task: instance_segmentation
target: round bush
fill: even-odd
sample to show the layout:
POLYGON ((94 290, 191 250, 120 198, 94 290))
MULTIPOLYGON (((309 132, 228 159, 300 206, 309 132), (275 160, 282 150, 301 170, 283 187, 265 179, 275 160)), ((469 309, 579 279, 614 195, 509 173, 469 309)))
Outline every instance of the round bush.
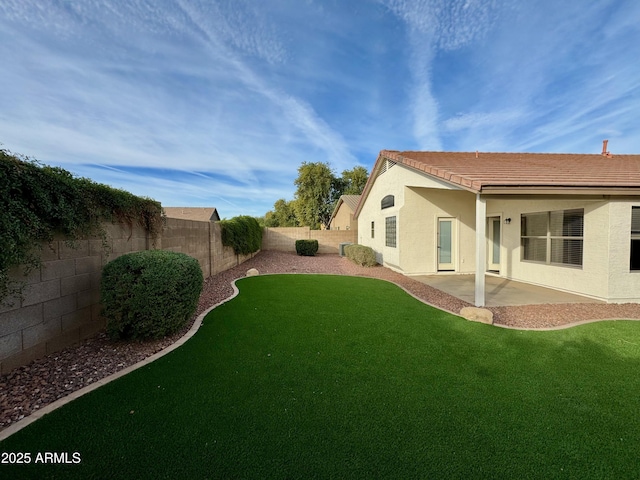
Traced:
POLYGON ((196 309, 203 284, 203 273, 197 260, 185 254, 160 250, 149 250, 124 255, 106 264, 102 271, 101 290, 102 314, 107 320, 107 332, 112 339, 138 339, 161 338, 177 331, 190 319, 196 309))
POLYGON ((361 266, 371 267, 377 265, 376 255, 373 249, 367 246, 356 244, 351 245, 346 245, 344 251, 346 256, 355 263, 361 266))
POLYGON ((297 254, 303 256, 315 256, 319 248, 319 244, 317 240, 295 240, 295 246, 297 254))

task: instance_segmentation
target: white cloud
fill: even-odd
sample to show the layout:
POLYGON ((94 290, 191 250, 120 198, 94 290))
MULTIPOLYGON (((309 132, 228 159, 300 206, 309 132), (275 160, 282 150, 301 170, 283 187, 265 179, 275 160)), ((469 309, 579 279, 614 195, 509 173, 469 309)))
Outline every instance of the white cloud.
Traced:
POLYGON ((388 8, 415 30, 425 34, 432 39, 434 47, 446 50, 455 50, 481 38, 494 24, 498 10, 498 0, 387 0, 385 3, 388 8))
POLYGON ((292 198, 297 167, 303 161, 328 161, 338 173, 357 164, 370 167, 380 149, 576 151, 594 151, 607 136, 614 151, 640 152, 637 134, 640 71, 633 47, 640 39, 631 19, 636 18, 640 7, 601 0, 589 2, 542 0, 536 4, 498 0, 391 0, 347 2, 317 2, 230 0, 87 0, 80 2, 44 2, 37 0, 5 0, 0 3, 0 55, 4 66, 0 81, 0 141, 10 150, 35 156, 44 162, 98 174, 96 181, 112 181, 122 188, 148 189, 148 196, 162 195, 161 200, 183 198, 193 204, 225 203, 229 206, 267 210, 278 197, 292 198), (117 169, 108 173, 107 167, 88 170, 93 163, 117 169), (145 169, 143 174, 128 167, 145 169))
POLYGON ((447 130, 452 132, 469 129, 501 126, 519 121, 523 118, 523 113, 516 110, 501 111, 478 113, 469 113, 461 114, 451 118, 447 119, 443 122, 443 127, 447 130))
POLYGON ((441 150, 440 119, 441 114, 438 100, 435 96, 433 86, 434 69, 433 64, 438 51, 449 51, 461 48, 483 37, 494 25, 497 9, 497 0, 388 0, 381 2, 408 26, 407 35, 410 53, 413 84, 411 92, 411 112, 414 120, 413 135, 420 149, 429 150, 441 150))
MULTIPOLYGON (((179 2, 175 5, 157 7, 147 2, 135 2, 73 5, 70 12, 50 7, 35 18, 27 14, 38 6, 34 3, 11 5, 14 15, 34 28, 41 22, 48 26, 53 22, 59 31, 70 31, 95 22, 102 13, 110 19, 105 26, 119 42, 132 48, 113 56, 113 52, 78 58, 61 49, 21 36, 15 37, 25 48, 18 54, 44 60, 40 65, 23 65, 10 86, 15 89, 21 78, 31 78, 31 85, 19 95, 30 97, 28 117, 25 111, 0 116, 0 126, 19 146, 28 145, 28 152, 47 152, 46 158, 56 155, 58 161, 82 163, 92 159, 104 164, 149 166, 218 172, 247 181, 255 180, 254 168, 279 172, 305 161, 327 160, 338 168, 348 168, 357 162, 342 136, 321 118, 309 103, 288 93, 262 75, 260 64, 250 64, 249 57, 257 57, 271 64, 284 61, 286 54, 274 27, 251 2, 179 2), (191 44, 196 51, 176 48, 171 41, 191 44), (290 145, 282 145, 280 136, 284 131, 290 139, 290 145), (50 87, 56 83, 61 94, 52 97, 50 87), (200 94, 178 88, 191 88, 196 84, 200 94), (15 115, 24 115, 18 128, 15 115)), ((99 40, 89 31, 84 31, 88 42, 99 40)))

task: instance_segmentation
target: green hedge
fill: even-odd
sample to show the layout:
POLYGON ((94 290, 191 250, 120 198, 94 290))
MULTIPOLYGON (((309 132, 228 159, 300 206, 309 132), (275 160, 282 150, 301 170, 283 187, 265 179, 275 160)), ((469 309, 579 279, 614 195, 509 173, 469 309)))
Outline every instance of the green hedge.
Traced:
POLYGON ((240 216, 218 222, 221 228, 221 238, 223 245, 228 246, 233 248, 235 253, 244 255, 256 252, 261 249, 263 229, 255 218, 248 216, 240 216))
POLYGON ((197 260, 185 254, 160 250, 149 250, 123 255, 105 265, 102 272, 101 290, 102 314, 107 320, 107 332, 112 339, 122 338, 131 339, 161 338, 177 331, 190 319, 196 309, 203 284, 203 274, 197 260))
POLYGON ((296 251, 298 255, 307 256, 314 256, 318 251, 319 245, 317 240, 296 240, 295 245, 296 251))
POLYGON ((356 244, 345 246, 344 250, 346 257, 353 261, 355 263, 361 266, 371 267, 377 265, 376 255, 373 249, 369 247, 356 244))
POLYGON ((102 221, 117 221, 131 225, 135 224, 143 226, 155 240, 162 229, 164 219, 160 203, 148 198, 137 197, 128 192, 97 183, 85 178, 78 178, 62 168, 43 165, 34 160, 0 149, 0 303, 9 296, 20 293, 25 283, 9 279, 9 269, 19 266, 24 275, 41 266, 41 242, 50 242, 57 233, 64 235, 72 246, 77 239, 92 235, 107 239, 102 221))

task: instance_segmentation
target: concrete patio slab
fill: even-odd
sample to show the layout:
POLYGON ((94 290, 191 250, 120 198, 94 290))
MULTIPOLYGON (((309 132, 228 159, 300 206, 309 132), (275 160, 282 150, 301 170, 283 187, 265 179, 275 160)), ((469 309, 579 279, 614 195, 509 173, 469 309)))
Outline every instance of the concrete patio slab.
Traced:
MULTIPOLYGON (((579 295, 511 280, 491 275, 485 275, 485 306, 509 306, 539 304, 584 303, 605 303, 599 300, 579 295)), ((459 275, 436 275, 412 276, 412 278, 468 302, 473 305, 475 298, 475 274, 461 274, 459 275)))

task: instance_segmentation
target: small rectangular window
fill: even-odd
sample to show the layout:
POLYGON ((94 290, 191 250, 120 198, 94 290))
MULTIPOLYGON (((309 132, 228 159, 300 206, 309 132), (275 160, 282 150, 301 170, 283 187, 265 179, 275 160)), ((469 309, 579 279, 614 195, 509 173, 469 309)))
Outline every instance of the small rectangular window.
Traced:
POLYGON ((385 222, 385 245, 388 247, 396 247, 396 216, 386 217, 385 222))
POLYGON ((631 240, 630 263, 630 270, 635 271, 640 271, 640 207, 636 207, 632 207, 631 228, 631 240))
POLYGON ((371 238, 373 239, 375 235, 375 223, 373 220, 371 223, 371 238))

